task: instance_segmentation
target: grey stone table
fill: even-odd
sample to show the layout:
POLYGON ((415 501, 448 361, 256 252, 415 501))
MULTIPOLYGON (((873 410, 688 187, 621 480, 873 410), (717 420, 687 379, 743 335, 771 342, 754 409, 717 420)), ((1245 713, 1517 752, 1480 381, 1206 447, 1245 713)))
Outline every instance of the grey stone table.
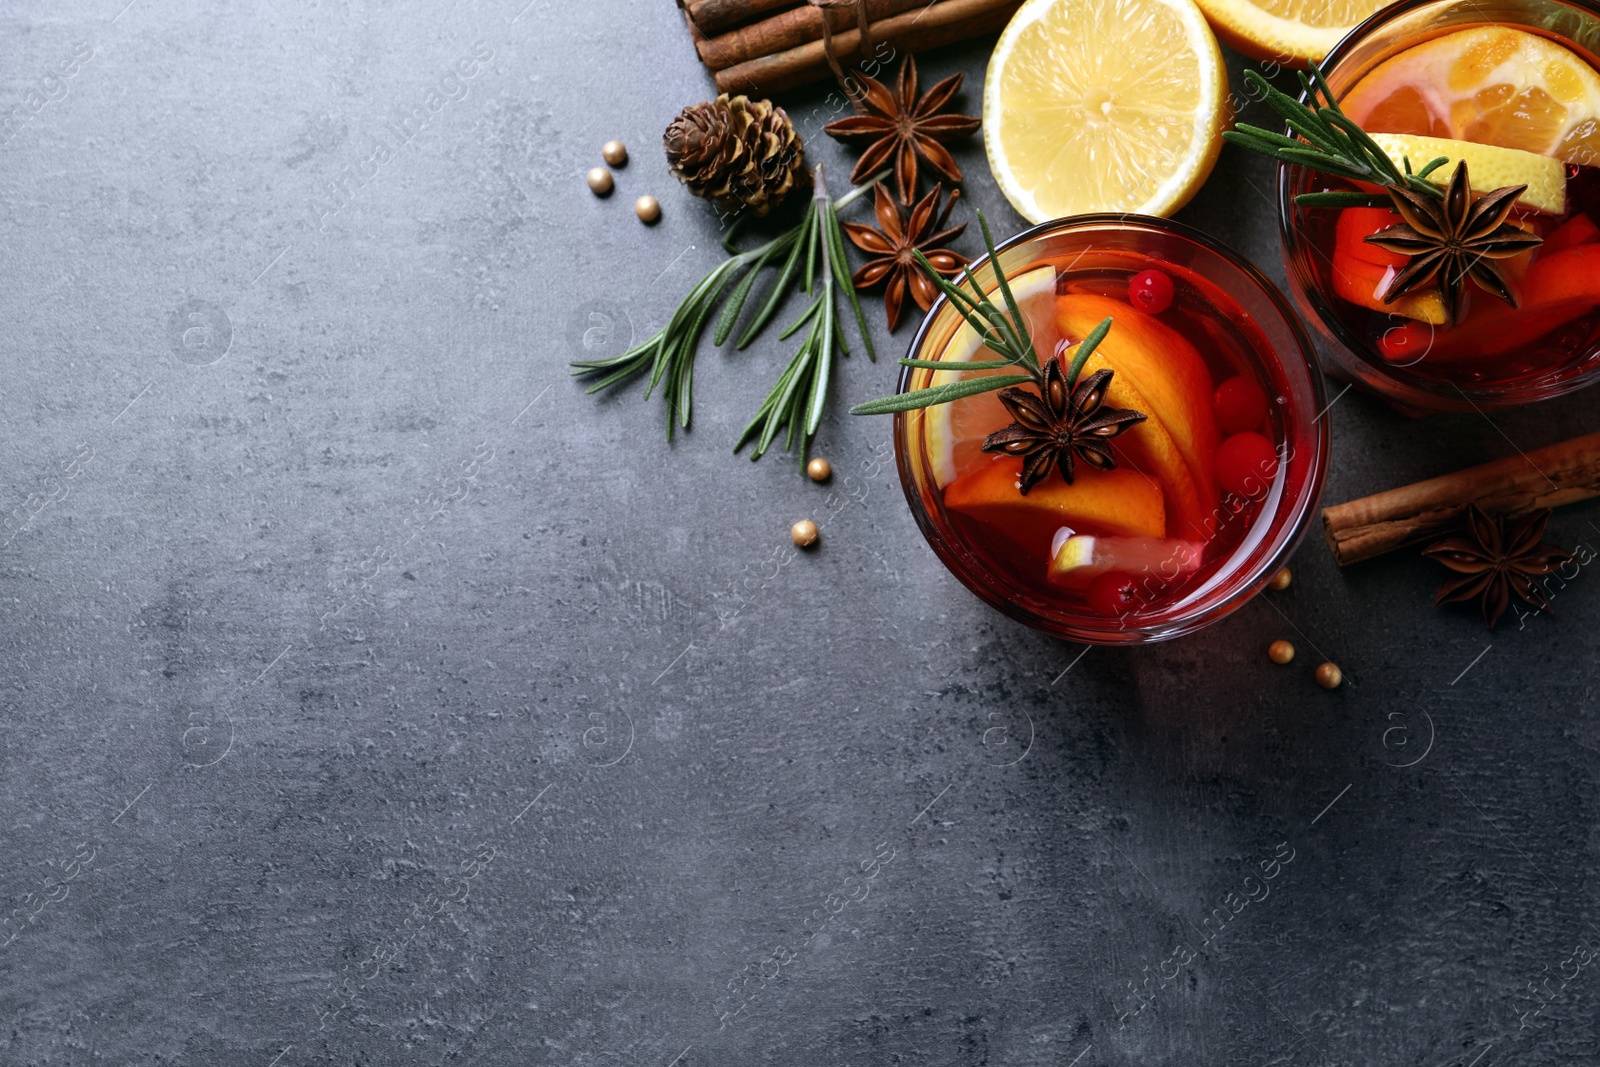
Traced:
MULTIPOLYGON (((1320 542, 1299 550, 1295 585, 1193 638, 1140 650, 1083 649, 1037 636, 980 605, 939 566, 915 529, 886 456, 888 424, 831 413, 817 444, 840 474, 819 488, 778 454, 752 465, 729 450, 788 347, 702 354, 694 431, 667 446, 658 402, 583 397, 565 363, 648 335, 717 255, 717 219, 666 176, 656 140, 672 113, 711 91, 670 3, 25 0, 0 11, 0 292, 6 325, 0 399, 2 682, 0 1063, 250 1065, 1144 1064, 1594 1064, 1600 1041, 1595 579, 1586 572, 1557 596, 1558 619, 1500 626, 1428 606, 1437 569, 1413 556, 1337 571, 1320 542), (611 136, 634 149, 609 201, 590 196, 582 176, 611 136), (786 530, 805 515, 823 526, 821 551, 796 556, 786 530), (1351 679, 1332 694, 1312 685, 1310 667, 1326 657, 1351 679), (1302 649, 1293 667, 1268 666, 1262 648, 1282 636, 1302 649), (646 191, 664 203, 659 226, 639 226, 629 205, 646 191)), ((1352 393, 1334 404, 1333 501, 1594 429, 1593 395, 1515 413, 1407 421, 1352 393)), ((1277 271, 1265 166, 1229 151, 1186 218, 1277 271)), ((816 158, 842 175, 849 157, 817 132, 836 104, 821 89, 787 98, 816 158)), ((961 150, 971 201, 1013 230, 975 141, 961 150)), ((892 364, 847 362, 835 396, 857 401, 891 386, 892 364)), ((975 108, 985 46, 929 54, 927 76, 964 69, 975 108)), ((1570 507, 1553 520, 1554 540, 1596 544, 1600 508, 1570 507)))

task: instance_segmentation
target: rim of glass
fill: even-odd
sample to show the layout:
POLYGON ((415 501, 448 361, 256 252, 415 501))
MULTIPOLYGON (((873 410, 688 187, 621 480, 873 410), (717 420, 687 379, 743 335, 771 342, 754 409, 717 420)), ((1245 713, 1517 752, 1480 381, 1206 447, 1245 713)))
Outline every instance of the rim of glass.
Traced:
MULTIPOLYGON (((894 416, 893 429, 897 468, 905 497, 921 532, 942 563, 967 589, 1001 613, 1036 630, 1059 638, 1099 644, 1141 644, 1166 640, 1189 634, 1225 617, 1257 594, 1301 543, 1320 504, 1326 476, 1330 445, 1325 384, 1311 339, 1291 304, 1269 277, 1237 251, 1198 229, 1171 219, 1127 213, 1096 213, 1057 218, 1028 228, 997 244, 996 254, 1059 232, 1102 228, 1139 229, 1177 236, 1232 264, 1266 298, 1298 347, 1298 364, 1290 353, 1272 352, 1281 365, 1302 367, 1318 413, 1312 420, 1311 444, 1315 451, 1307 477, 1307 491, 1281 505, 1286 533, 1275 551, 1263 557, 1229 594, 1190 616, 1149 625, 1100 630, 1043 616, 1006 598, 973 577, 966 560, 951 552, 944 543, 950 536, 936 529, 920 498, 907 450, 904 411, 894 416)), ((918 352, 949 299, 941 293, 919 324, 906 351, 910 356, 918 352)), ((905 392, 916 368, 902 367, 896 392, 905 392)), ((974 273, 991 260, 987 252, 970 262, 974 273)))
MULTIPOLYGON (((1463 398, 1468 404, 1515 405, 1553 399, 1594 385, 1600 378, 1600 363, 1549 388, 1538 390, 1537 396, 1529 395, 1527 388, 1493 388, 1471 387, 1418 377, 1381 359, 1354 335, 1341 317, 1331 313, 1319 286, 1307 285, 1291 252, 1303 247, 1293 225, 1294 209, 1291 176, 1303 168, 1287 163, 1279 163, 1277 173, 1280 244, 1285 254, 1287 280, 1302 293, 1321 326, 1355 359, 1404 387, 1459 406, 1463 398)), ((1335 69, 1368 35, 1388 23, 1423 8, 1448 5, 1475 7, 1471 0, 1396 0, 1373 13, 1345 34, 1318 65, 1325 72, 1335 69)), ((1545 4, 1570 8, 1600 20, 1600 4, 1586 0, 1538 0, 1545 4)), ((1302 92, 1297 99, 1306 104, 1306 94, 1302 92)), ((1492 24, 1486 13, 1481 24, 1492 24)))

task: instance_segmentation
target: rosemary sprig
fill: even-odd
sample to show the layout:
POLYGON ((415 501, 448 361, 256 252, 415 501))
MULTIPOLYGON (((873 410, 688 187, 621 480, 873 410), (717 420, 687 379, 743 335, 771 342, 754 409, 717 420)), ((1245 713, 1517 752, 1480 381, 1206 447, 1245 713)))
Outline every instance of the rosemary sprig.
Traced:
MULTIPOLYGON (((779 335, 781 340, 808 326, 804 341, 733 448, 736 453, 754 440, 751 460, 760 459, 780 432, 786 431, 784 451, 794 451, 797 441, 800 461, 803 465, 824 411, 835 357, 850 354, 836 314, 835 287, 847 293, 858 331, 870 359, 876 356, 850 276, 837 211, 885 176, 876 177, 836 203, 828 197, 821 165, 815 170, 813 198, 777 283, 751 327, 758 329, 774 311, 804 248, 806 263, 803 291, 808 295, 816 294, 805 311, 779 335)), ((729 324, 736 318, 745 294, 737 294, 723 314, 729 324)), ((741 348, 752 334, 748 329, 741 348)))
MULTIPOLYGON (((1318 65, 1311 63, 1308 72, 1298 73, 1304 102, 1295 99, 1272 86, 1257 70, 1245 70, 1244 78, 1283 119, 1297 138, 1243 123, 1222 134, 1225 139, 1251 151, 1349 180, 1410 189, 1435 199, 1443 199, 1443 191, 1425 178, 1449 160, 1440 156, 1413 174, 1409 159, 1403 160, 1404 171, 1354 122, 1343 113, 1318 65)), ((1390 206, 1391 201, 1384 195, 1359 192, 1325 192, 1298 194, 1295 203, 1315 207, 1390 206)))
MULTIPOLYGON (((764 432, 754 457, 764 452, 773 435, 786 425, 793 410, 803 411, 807 445, 819 422, 827 388, 829 363, 834 346, 845 350, 832 303, 832 286, 836 280, 847 290, 869 357, 876 359, 853 287, 849 286, 837 214, 885 176, 879 175, 834 202, 827 197, 820 165, 814 173, 816 193, 800 223, 757 248, 733 253, 696 283, 664 326, 644 342, 616 356, 572 362, 574 376, 594 378, 586 392, 595 393, 645 373, 647 399, 659 386, 668 407, 667 439, 672 439, 675 426, 687 428, 691 421, 693 376, 697 347, 711 315, 727 293, 712 336, 713 345, 722 346, 732 334, 763 270, 783 258, 776 280, 736 342, 736 349, 746 348, 770 321, 793 285, 802 254, 805 259, 804 291, 812 293, 819 258, 823 268, 825 293, 781 336, 786 337, 815 316, 814 328, 757 417, 773 423, 771 434, 764 432), (801 370, 808 371, 810 387, 801 391, 801 370), (805 401, 796 409, 790 401, 796 395, 805 401), (829 361, 814 358, 819 350, 829 354, 829 361)), ((741 447, 751 434, 747 428, 741 447)))
MULTIPOLYGON (((947 403, 984 392, 1025 384, 1044 385, 1044 372, 1027 325, 1000 265, 993 238, 981 210, 977 214, 992 270, 1006 310, 1001 309, 982 291, 968 264, 961 275, 971 288, 971 294, 938 274, 919 251, 914 253, 920 266, 984 343, 1003 358, 995 360, 948 363, 935 360, 899 359, 901 366, 952 372, 1016 369, 1024 373, 971 378, 877 399, 852 407, 852 415, 888 414, 947 403)), ((1070 390, 1086 362, 1110 330, 1112 318, 1104 319, 1080 345, 1066 379, 1070 390)))

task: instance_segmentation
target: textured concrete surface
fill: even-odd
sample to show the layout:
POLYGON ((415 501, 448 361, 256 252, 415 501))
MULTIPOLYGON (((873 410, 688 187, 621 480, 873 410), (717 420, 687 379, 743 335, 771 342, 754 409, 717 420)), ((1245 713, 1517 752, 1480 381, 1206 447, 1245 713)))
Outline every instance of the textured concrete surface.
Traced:
MULTIPOLYGON (((5 373, 0 382, 0 660, 5 728, 0 734, 0 1062, 7 1065, 596 1064, 1417 1065, 1594 1064, 1600 1042, 1595 578, 1586 571, 1557 597, 1559 617, 1487 634, 1474 616, 1431 609, 1435 567, 1411 556, 1338 572, 1318 542, 1298 552, 1295 585, 1196 637, 1144 650, 1083 650, 1024 631, 979 604, 939 567, 915 530, 886 457, 888 424, 838 413, 893 382, 889 362, 849 361, 818 445, 840 472, 826 489, 802 480, 780 454, 751 465, 728 449, 789 350, 768 338, 741 355, 702 354, 694 432, 666 446, 660 405, 632 389, 597 403, 566 377, 567 360, 646 336, 717 256, 718 221, 666 177, 655 139, 673 112, 710 92, 669 3, 17 0, 0 12, 0 114, 0 224, 5 373), (611 136, 634 150, 611 200, 591 198, 581 178, 611 136), (822 550, 798 558, 786 531, 802 515, 823 525, 822 550), (1351 683, 1330 695, 1309 677, 1321 657, 1341 662, 1351 683), (662 198, 663 222, 646 230, 629 209, 643 191, 662 198), (1271 668, 1261 650, 1284 635, 1301 647, 1293 667, 1271 668)), ((1535 410, 1407 422, 1352 394, 1334 404, 1333 501, 1594 429, 1592 394, 1535 410)), ((1278 273, 1265 166, 1229 152, 1186 218, 1278 273)), ((822 90, 789 98, 817 158, 843 174, 849 156, 814 133, 837 105, 822 90)), ((973 142, 961 150, 971 201, 1014 229, 973 142)), ((1559 542, 1600 544, 1600 508, 1570 507, 1551 526, 1559 542)), ((930 54, 924 73, 982 72, 985 47, 930 54)))

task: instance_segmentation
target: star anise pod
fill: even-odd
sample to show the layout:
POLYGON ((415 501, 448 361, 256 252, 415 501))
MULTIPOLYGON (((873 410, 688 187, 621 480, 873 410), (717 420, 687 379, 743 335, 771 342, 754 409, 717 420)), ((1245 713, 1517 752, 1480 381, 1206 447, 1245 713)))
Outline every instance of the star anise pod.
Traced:
POLYGON ((960 72, 942 80, 919 99, 915 58, 908 54, 900 69, 893 92, 871 76, 860 75, 863 91, 857 102, 862 113, 827 124, 823 131, 838 140, 869 141, 849 179, 856 185, 893 162, 900 201, 908 206, 916 196, 919 158, 951 184, 962 182, 962 172, 954 159, 941 143, 976 131, 982 122, 976 117, 941 112, 960 87, 965 76, 960 72))
POLYGON ((1442 201, 1402 186, 1390 185, 1384 189, 1403 222, 1366 237, 1366 242, 1410 258, 1379 295, 1386 305, 1406 293, 1425 288, 1437 281, 1451 324, 1458 321, 1467 279, 1515 307, 1518 303, 1496 261, 1512 257, 1542 244, 1542 238, 1506 221, 1525 185, 1502 187, 1472 200, 1466 161, 1457 164, 1442 201))
POLYGON ((930 308, 938 295, 937 288, 916 262, 912 250, 921 250, 935 270, 945 277, 954 277, 968 260, 960 254, 939 246, 963 233, 966 223, 942 230, 960 193, 953 189, 941 212, 938 208, 943 186, 938 183, 906 216, 882 182, 875 188, 877 228, 843 221, 840 225, 853 244, 873 257, 855 272, 851 282, 860 290, 885 281, 884 303, 889 331, 896 329, 902 317, 907 291, 924 311, 930 308))
POLYGON ((1435 605, 1477 599, 1487 627, 1492 628, 1509 606, 1511 595, 1548 614, 1554 614, 1549 595, 1536 579, 1575 559, 1572 553, 1541 541, 1551 512, 1549 508, 1532 511, 1514 520, 1491 517, 1474 504, 1468 506, 1464 521, 1464 534, 1431 545, 1422 552, 1457 573, 1442 583, 1434 600, 1435 605))
POLYGON ((1055 467, 1068 485, 1074 482, 1075 458, 1099 470, 1112 470, 1117 464, 1108 441, 1147 418, 1141 411, 1104 407, 1106 391, 1115 372, 1101 369, 1069 387, 1057 358, 1045 361, 1042 381, 1037 392, 1017 387, 1004 388, 997 396, 1015 421, 1010 425, 989 435, 981 450, 1023 457, 1020 487, 1023 496, 1055 467))

